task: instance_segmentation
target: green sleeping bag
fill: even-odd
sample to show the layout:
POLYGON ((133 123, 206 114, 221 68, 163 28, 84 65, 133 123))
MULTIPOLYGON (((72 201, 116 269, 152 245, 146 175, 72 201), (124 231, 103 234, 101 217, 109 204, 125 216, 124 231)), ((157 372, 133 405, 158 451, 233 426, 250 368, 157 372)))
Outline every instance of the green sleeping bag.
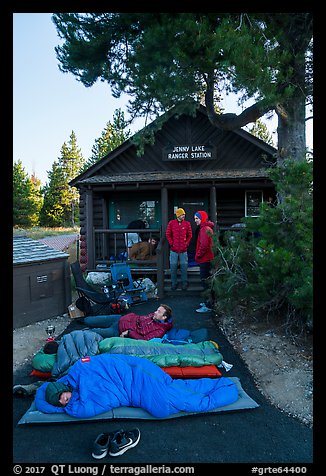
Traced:
MULTIPOLYGON (((205 365, 219 365, 223 359, 216 343, 212 341, 207 341, 196 343, 184 344, 176 345, 172 344, 116 337, 110 337, 99 342, 99 353, 112 353, 128 355, 134 355, 140 357, 144 357, 162 367, 178 366, 183 367, 191 366, 198 367, 205 365)), ((45 354, 41 348, 34 356, 32 362, 32 367, 37 370, 43 372, 51 372, 56 360, 57 354, 45 354)))
POLYGON ((44 353, 43 349, 40 349, 34 356, 32 360, 32 368, 42 372, 51 372, 53 366, 56 361, 56 358, 57 354, 48 354, 44 353))
POLYGON ((181 367, 192 366, 199 367, 205 365, 219 365, 223 359, 223 357, 218 348, 218 346, 215 342, 211 341, 178 345, 156 342, 117 337, 111 337, 102 340, 99 344, 99 353, 111 353, 137 356, 146 358, 161 367, 179 366, 181 367))

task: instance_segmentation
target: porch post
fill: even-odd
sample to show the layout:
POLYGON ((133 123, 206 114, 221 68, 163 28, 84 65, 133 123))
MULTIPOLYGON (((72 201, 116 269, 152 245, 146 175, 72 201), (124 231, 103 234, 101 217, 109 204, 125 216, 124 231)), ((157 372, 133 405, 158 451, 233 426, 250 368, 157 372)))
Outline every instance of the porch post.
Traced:
POLYGON ((167 188, 162 186, 161 191, 161 205, 162 225, 162 232, 165 236, 166 229, 168 224, 168 195, 167 188))
POLYGON ((168 193, 166 187, 161 187, 161 224, 162 234, 161 238, 162 242, 162 248, 158 261, 157 279, 158 295, 159 297, 163 297, 164 293, 164 270, 167 265, 167 247, 166 243, 167 243, 165 235, 168 222, 168 193))
MULTIPOLYGON (((107 200, 103 198, 102 201, 102 217, 103 229, 109 229, 108 216, 107 200)), ((102 259, 103 259, 108 256, 108 245, 109 235, 107 234, 102 234, 101 238, 100 236, 101 241, 102 253, 102 259)))
POLYGON ((93 194, 92 189, 87 189, 86 192, 86 231, 87 253, 87 269, 94 269, 95 263, 94 235, 93 231, 94 227, 93 220, 93 194))
POLYGON ((216 190, 215 186, 212 186, 210 189, 210 218, 215 224, 216 226, 217 220, 217 211, 216 194, 216 190))

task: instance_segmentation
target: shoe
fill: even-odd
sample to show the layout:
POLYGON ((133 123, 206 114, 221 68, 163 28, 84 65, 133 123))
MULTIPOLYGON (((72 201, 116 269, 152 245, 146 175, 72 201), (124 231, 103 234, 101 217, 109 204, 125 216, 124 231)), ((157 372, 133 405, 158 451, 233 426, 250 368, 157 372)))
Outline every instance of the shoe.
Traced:
POLYGON ((44 382, 45 381, 38 381, 31 384, 23 385, 17 385, 13 386, 13 395, 24 397, 31 396, 35 395, 37 390, 44 382))
POLYGON ((116 433, 114 432, 112 433, 103 433, 99 434, 94 442, 92 454, 92 457, 96 459, 100 459, 106 456, 108 452, 110 441, 110 435, 111 437, 116 433))
POLYGON ((140 439, 140 429, 136 428, 128 431, 119 430, 121 431, 116 432, 112 439, 110 440, 110 444, 109 455, 115 457, 124 454, 128 450, 136 446, 140 439))
POLYGON ((182 285, 182 290, 185 291, 188 289, 188 282, 186 282, 186 283, 182 285))
POLYGON ((13 395, 25 397, 26 396, 28 396, 28 393, 25 387, 26 386, 20 385, 15 385, 13 388, 13 395))
POLYGON ((177 289, 177 285, 172 285, 171 287, 171 291, 176 291, 177 289))
POLYGON ((205 305, 203 306, 198 309, 196 309, 196 312, 201 313, 211 312, 213 310, 209 308, 205 305))

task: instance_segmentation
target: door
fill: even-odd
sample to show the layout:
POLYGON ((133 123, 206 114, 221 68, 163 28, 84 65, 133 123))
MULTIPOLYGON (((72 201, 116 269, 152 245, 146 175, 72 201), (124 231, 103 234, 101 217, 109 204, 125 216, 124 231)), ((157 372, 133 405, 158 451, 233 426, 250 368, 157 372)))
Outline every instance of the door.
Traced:
POLYGON ((208 195, 205 191, 199 196, 194 196, 185 195, 177 194, 175 202, 175 207, 180 207, 184 209, 186 213, 186 219, 190 222, 192 229, 192 239, 188 248, 189 266, 194 261, 196 246, 196 242, 197 236, 196 232, 197 226, 194 220, 194 214, 199 210, 205 210, 208 214, 208 195))

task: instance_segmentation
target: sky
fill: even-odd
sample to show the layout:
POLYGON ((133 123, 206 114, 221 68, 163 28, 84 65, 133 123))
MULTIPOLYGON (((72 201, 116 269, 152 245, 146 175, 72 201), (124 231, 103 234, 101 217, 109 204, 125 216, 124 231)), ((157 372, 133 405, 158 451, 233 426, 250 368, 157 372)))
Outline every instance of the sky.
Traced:
MULTIPOLYGON (((78 146, 86 160, 91 156, 91 151, 96 139, 100 137, 107 123, 113 119, 114 110, 121 108, 125 113, 125 118, 129 118, 126 109, 127 98, 116 99, 112 97, 110 88, 106 83, 98 82, 88 89, 71 74, 64 74, 59 69, 54 48, 61 43, 49 13, 14 13, 13 18, 13 162, 21 160, 26 172, 30 174, 34 172, 44 185, 47 180, 47 171, 51 171, 52 163, 60 157, 63 143, 68 142, 72 131, 76 134, 78 146)), ((130 126, 130 131, 135 132, 143 126, 140 122, 135 127, 130 126)))
MULTIPOLYGON (((125 119, 129 118, 126 107, 129 98, 125 95, 118 99, 112 97, 111 90, 108 84, 99 81, 91 87, 87 88, 70 73, 66 74, 60 71, 54 48, 62 43, 51 19, 51 13, 13 13, 13 162, 21 161, 26 172, 30 175, 34 172, 44 185, 48 179, 47 172, 51 170, 53 162, 61 156, 62 145, 68 142, 72 131, 76 134, 78 145, 85 159, 89 158, 96 139, 100 137, 108 122, 112 121, 115 110, 121 108, 125 115, 125 119)), ((235 97, 229 97, 222 102, 225 112, 241 113, 235 97)), ((276 115, 269 121, 264 120, 273 136, 276 145, 276 115)), ((134 133, 144 126, 144 122, 140 119, 128 128, 134 133)), ((306 141, 311 148, 312 127, 310 123, 306 141)))

